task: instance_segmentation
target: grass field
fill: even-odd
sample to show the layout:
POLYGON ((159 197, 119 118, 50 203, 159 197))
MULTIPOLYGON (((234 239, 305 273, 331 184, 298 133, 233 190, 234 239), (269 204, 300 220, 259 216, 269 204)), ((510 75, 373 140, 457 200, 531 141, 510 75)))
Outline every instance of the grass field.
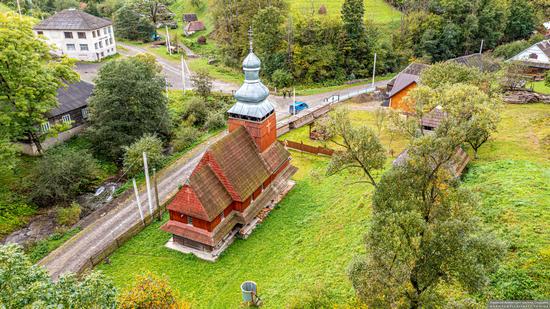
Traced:
POLYGON ((532 83, 533 89, 536 92, 544 94, 550 94, 550 87, 545 85, 545 82, 543 81, 537 81, 539 82, 534 82, 532 83))
MULTIPOLYGON (((398 22, 401 16, 401 13, 383 0, 364 0, 365 8, 365 18, 377 24, 386 24, 398 22)), ((336 16, 340 16, 341 7, 345 0, 294 0, 289 2, 292 12, 297 15, 308 15, 312 13, 312 10, 316 15, 321 5, 325 5, 327 9, 327 15, 336 16)))
MULTIPOLYGON (((170 236, 158 229, 160 222, 151 226, 125 244, 110 257, 111 264, 98 267, 114 280, 119 289, 130 285, 135 275, 147 271, 166 276, 172 285, 183 297, 201 308, 238 307, 240 300, 239 284, 245 280, 257 281, 266 308, 280 308, 312 288, 323 286, 331 291, 334 303, 347 304, 353 296, 353 290, 345 274, 346 268, 353 256, 364 251, 362 238, 368 227, 372 189, 368 186, 351 183, 355 176, 348 174, 327 178, 322 176, 328 161, 324 158, 293 152, 293 163, 301 169, 295 176, 296 186, 267 219, 247 240, 237 240, 216 263, 210 263, 166 249, 164 245, 170 236)), ((536 298, 548 298, 550 283, 548 279, 550 252, 548 223, 550 219, 548 184, 550 180, 550 161, 548 157, 550 105, 530 105, 506 106, 499 132, 492 141, 481 149, 480 158, 471 164, 464 178, 464 185, 479 193, 481 203, 479 214, 489 229, 494 230, 509 246, 508 254, 498 274, 494 278, 490 292, 493 297, 504 296, 536 298)), ((355 111, 354 121, 372 125, 373 115, 364 111, 355 111)), ((287 135, 292 139, 302 139, 307 133, 306 127, 287 135)), ((401 138, 394 143, 396 152, 406 144, 401 138)))

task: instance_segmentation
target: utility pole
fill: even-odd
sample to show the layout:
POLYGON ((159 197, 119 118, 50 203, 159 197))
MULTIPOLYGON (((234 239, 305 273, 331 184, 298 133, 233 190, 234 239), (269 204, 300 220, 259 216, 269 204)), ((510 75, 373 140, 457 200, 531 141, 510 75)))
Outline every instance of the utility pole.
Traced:
POLYGON ((482 38, 481 43, 479 54, 482 54, 483 47, 484 43, 484 41, 482 38))
POLYGON ((17 1, 18 12, 21 20, 22 17, 21 9, 20 5, 20 2, 21 1, 17 0, 17 1))
POLYGON ((168 83, 166 76, 165 78, 165 90, 167 99, 169 99, 168 83))
POLYGON ((293 87, 293 113, 295 116, 296 112, 296 98, 295 87, 293 87))
POLYGON ((166 42, 168 43, 166 43, 168 50, 169 54, 171 55, 170 37, 169 35, 168 28, 169 27, 165 26, 166 32, 166 42))
POLYGON ((139 193, 137 187, 135 178, 133 178, 133 186, 135 194, 136 201, 139 212, 141 219, 145 226, 145 224, 144 217, 142 212, 140 199, 139 197, 139 193))
POLYGON ((159 200, 158 191, 158 187, 156 173, 156 168, 153 168, 153 176, 154 188, 155 194, 156 206, 158 210, 159 216, 159 221, 163 220, 162 219, 162 213, 159 200))
POLYGON ((150 183, 148 167, 147 161, 147 157, 145 152, 143 152, 144 170, 145 175, 146 179, 146 183, 148 200, 149 211, 151 216, 153 215, 153 210, 151 192, 150 183))
POLYGON ((377 53, 375 53, 374 56, 373 75, 372 73, 372 87, 374 90, 375 76, 376 65, 377 57, 377 53))
POLYGON ((181 81, 183 84, 183 92, 185 92, 185 64, 183 62, 183 55, 181 55, 181 81))

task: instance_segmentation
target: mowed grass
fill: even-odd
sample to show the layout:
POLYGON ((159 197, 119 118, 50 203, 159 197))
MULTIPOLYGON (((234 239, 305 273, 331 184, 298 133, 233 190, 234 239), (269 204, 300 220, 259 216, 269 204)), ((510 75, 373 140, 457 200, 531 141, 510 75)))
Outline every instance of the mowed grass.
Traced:
MULTIPOLYGON (((364 0, 365 10, 365 18, 377 24, 386 24, 398 22, 402 14, 396 9, 383 0, 364 0)), ((288 1, 292 12, 296 15, 302 15, 317 14, 320 7, 323 5, 327 8, 327 15, 334 16, 341 16, 341 7, 345 0, 294 0, 292 1, 288 1)))
MULTIPOLYGON (((334 304, 350 304, 354 292, 346 275, 346 268, 355 255, 364 253, 363 236, 367 232, 371 210, 372 188, 363 184, 351 184, 358 177, 350 173, 326 178, 324 173, 329 159, 292 151, 293 164, 300 168, 294 178, 296 186, 253 234, 246 240, 237 240, 216 263, 204 262, 194 257, 167 249, 163 246, 171 236, 159 230, 160 223, 153 224, 125 244, 110 257, 111 264, 97 267, 114 280, 121 290, 131 285, 135 275, 148 271, 165 276, 182 297, 200 308, 223 308, 239 306, 241 296, 239 286, 243 280, 256 280, 266 308, 281 308, 307 291, 320 286, 332 291, 334 304)), ((550 256, 549 232, 550 198, 548 188, 550 181, 550 161, 548 157, 550 106, 541 104, 529 105, 506 105, 499 131, 480 151, 479 159, 472 162, 463 178, 463 185, 477 192, 480 198, 478 213, 485 225, 507 243, 508 251, 499 271, 493 278, 488 298, 500 299, 521 298, 548 298, 550 283, 548 279, 550 256)), ((374 115, 366 111, 353 111, 353 122, 373 126, 374 115)), ((282 137, 307 141, 307 128, 302 128, 282 137)), ((396 154, 407 145, 405 139, 400 137, 393 143, 396 154)), ((387 139, 382 133, 382 141, 386 147, 387 139)))
POLYGON ((537 81, 539 82, 534 82, 532 83, 533 89, 536 92, 544 94, 550 94, 550 87, 545 84, 545 81, 537 81))

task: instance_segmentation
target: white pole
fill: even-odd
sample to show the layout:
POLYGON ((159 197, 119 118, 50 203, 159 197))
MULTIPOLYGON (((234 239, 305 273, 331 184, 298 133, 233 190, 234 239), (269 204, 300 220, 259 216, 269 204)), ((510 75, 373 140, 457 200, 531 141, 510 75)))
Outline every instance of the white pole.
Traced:
POLYGON ((293 113, 295 116, 296 112, 296 107, 295 102, 296 104, 296 98, 295 87, 293 87, 293 113))
POLYGON ((148 204, 151 217, 152 216, 153 210, 151 192, 149 174, 147 162, 147 157, 145 152, 143 152, 144 169, 146 180, 147 193, 148 199, 148 204))
POLYGON ((141 204, 137 187, 135 178, 133 178, 133 186, 135 194, 136 200, 137 205, 142 222, 145 223, 143 215, 141 208, 141 204))
POLYGON ((377 53, 375 53, 374 56, 373 74, 372 77, 372 87, 374 90, 375 76, 376 65, 377 57, 377 53))
POLYGON ((17 4, 18 10, 20 17, 21 19, 22 17, 21 9, 20 5, 20 1, 18 0, 17 0, 17 4))
POLYGON ((168 28, 169 27, 165 26, 166 32, 167 46, 169 54, 171 55, 170 37, 169 35, 168 28))
POLYGON ((169 98, 168 84, 167 79, 166 77, 165 80, 165 90, 167 98, 169 98))
POLYGON ((482 53, 484 41, 482 38, 480 49, 479 54, 483 54, 482 53))
POLYGON ((184 57, 182 54, 181 59, 181 72, 182 78, 183 90, 185 93, 186 88, 186 84, 185 71, 184 57))

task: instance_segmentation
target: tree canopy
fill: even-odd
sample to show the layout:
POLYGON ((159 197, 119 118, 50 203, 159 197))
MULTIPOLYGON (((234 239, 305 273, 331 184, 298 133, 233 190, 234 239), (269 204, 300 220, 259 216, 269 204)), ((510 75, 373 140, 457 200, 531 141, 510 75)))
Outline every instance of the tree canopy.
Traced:
POLYGON ((10 13, 0 13, 0 45, 4 48, 0 49, 0 123, 8 132, 13 139, 26 138, 37 147, 38 151, 42 151, 40 140, 40 124, 46 121, 46 113, 58 106, 57 96, 57 90, 68 82, 77 81, 79 75, 72 70, 74 62, 66 57, 53 58, 50 53, 50 46, 36 38, 32 30, 32 21, 26 17, 21 18, 17 15, 10 13))
POLYGON ((90 111, 90 121, 91 125, 88 131, 89 136, 93 143, 93 147, 98 154, 114 160, 122 159, 123 147, 131 144, 146 133, 156 134, 160 137, 168 136, 170 129, 170 119, 167 109, 167 99, 164 93, 166 80, 159 74, 160 69, 152 56, 139 55, 134 57, 109 62, 102 66, 95 81, 96 86, 89 101, 90 111))
POLYGON ((140 40, 145 42, 150 40, 155 31, 155 25, 148 19, 137 11, 133 6, 126 5, 118 9, 114 14, 113 19, 115 32, 118 37, 131 40, 140 40))
POLYGON ((57 282, 52 281, 45 269, 39 266, 34 265, 24 253, 21 247, 14 244, 0 246, 0 293, 0 306, 7 308, 63 308, 116 308, 116 290, 113 284, 99 272, 93 272, 79 280, 72 274, 61 276, 57 282))

